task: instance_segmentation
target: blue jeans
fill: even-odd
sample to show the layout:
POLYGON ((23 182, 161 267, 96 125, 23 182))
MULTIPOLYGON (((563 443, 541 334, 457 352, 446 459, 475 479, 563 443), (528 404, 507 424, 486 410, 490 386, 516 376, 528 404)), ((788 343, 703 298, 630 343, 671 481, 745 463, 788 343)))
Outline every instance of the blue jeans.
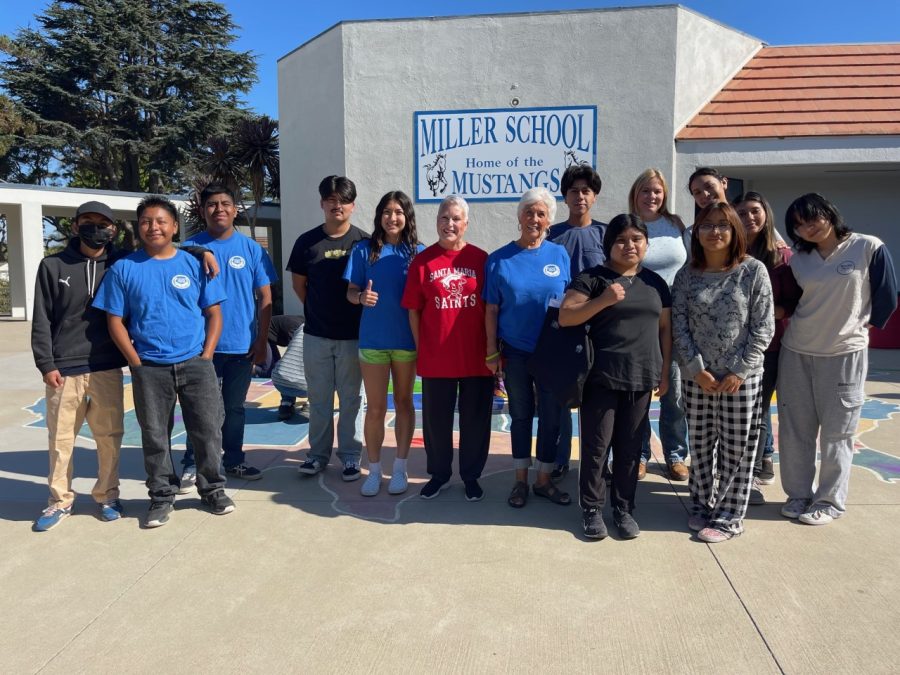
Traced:
POLYGON ((532 436, 535 407, 538 413, 537 441, 536 452, 537 457, 536 470, 548 473, 553 470, 562 409, 551 392, 543 387, 537 387, 537 401, 535 401, 535 392, 536 384, 533 377, 528 373, 527 364, 530 353, 516 349, 504 344, 502 350, 504 361, 504 380, 507 390, 509 411, 511 419, 511 440, 514 469, 523 469, 531 466, 532 436))
POLYGON ((309 438, 310 448, 307 458, 319 460, 324 466, 330 461, 334 440, 334 397, 336 392, 339 400, 339 415, 337 427, 338 448, 336 454, 343 463, 359 462, 362 449, 363 428, 362 407, 362 379, 359 361, 357 340, 337 340, 319 337, 304 333, 304 367, 307 383, 309 407, 309 438))
POLYGON ((197 463, 197 486, 201 496, 224 488, 225 480, 220 468, 221 428, 223 413, 215 370, 212 362, 196 357, 176 364, 159 364, 148 362, 131 370, 136 415, 141 428, 142 443, 148 490, 151 500, 173 502, 180 485, 180 479, 175 475, 170 446, 173 417, 176 396, 180 403, 188 437, 196 451, 197 463))
MULTIPOLYGON (((251 380, 252 366, 250 358, 245 354, 223 354, 215 353, 213 362, 218 380, 224 411, 222 430, 223 465, 227 470, 245 462, 245 455, 243 448, 245 420, 245 411, 244 404, 251 380)), ((189 436, 182 462, 183 467, 191 467, 195 464, 193 447, 189 436)))
MULTIPOLYGON (((687 425, 685 416, 680 368, 673 360, 671 366, 668 392, 660 400, 659 433, 665 459, 668 465, 679 462, 684 462, 689 452, 687 425)), ((651 429, 649 423, 645 428, 641 458, 641 462, 645 463, 649 460, 651 453, 650 449, 651 429)))

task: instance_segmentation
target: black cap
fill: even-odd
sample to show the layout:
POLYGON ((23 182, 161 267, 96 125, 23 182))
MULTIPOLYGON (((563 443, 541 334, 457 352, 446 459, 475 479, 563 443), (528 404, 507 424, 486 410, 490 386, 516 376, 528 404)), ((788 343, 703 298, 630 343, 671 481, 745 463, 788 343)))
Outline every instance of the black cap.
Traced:
POLYGON ((76 219, 83 214, 94 213, 101 215, 114 223, 115 219, 111 210, 106 204, 98 201, 88 201, 77 208, 75 215, 76 219))

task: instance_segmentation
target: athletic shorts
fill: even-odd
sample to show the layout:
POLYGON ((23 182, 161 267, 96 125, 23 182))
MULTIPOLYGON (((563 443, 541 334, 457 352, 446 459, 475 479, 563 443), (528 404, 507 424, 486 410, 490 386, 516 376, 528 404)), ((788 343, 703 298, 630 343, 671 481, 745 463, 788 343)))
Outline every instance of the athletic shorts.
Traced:
POLYGON ((359 349, 359 358, 362 363, 374 365, 388 365, 392 362, 412 362, 416 360, 417 354, 416 350, 408 350, 398 349, 392 350, 388 349, 384 350, 374 349, 359 349))

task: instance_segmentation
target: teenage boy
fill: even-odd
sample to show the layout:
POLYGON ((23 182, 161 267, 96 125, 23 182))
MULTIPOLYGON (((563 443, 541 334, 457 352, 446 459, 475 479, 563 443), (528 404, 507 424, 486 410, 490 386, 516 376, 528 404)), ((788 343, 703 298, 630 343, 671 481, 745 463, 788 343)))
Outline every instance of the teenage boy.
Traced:
POLYGON ((346 177, 332 175, 323 179, 319 186, 320 204, 325 216, 325 223, 301 235, 294 245, 287 267, 292 274, 293 287, 304 308, 304 368, 308 387, 310 451, 298 470, 301 474, 314 475, 323 470, 330 460, 334 439, 334 396, 336 391, 339 401, 339 416, 337 428, 337 454, 343 465, 343 481, 359 480, 362 443, 360 412, 361 406, 361 375, 358 353, 358 336, 362 307, 346 301, 347 282, 342 277, 352 247, 368 235, 350 223, 357 193, 354 183, 346 177))
POLYGON ((107 268, 125 254, 111 245, 118 234, 111 209, 101 202, 91 201, 78 206, 72 228, 74 236, 62 252, 45 258, 40 263, 37 276, 32 327, 32 347, 35 363, 46 385, 46 417, 49 436, 49 504, 34 524, 34 530, 41 532, 52 529, 71 513, 75 495, 72 489, 74 443, 86 418, 97 447, 98 477, 91 494, 100 507, 100 517, 107 522, 119 519, 122 513, 119 492, 118 468, 123 429, 123 387, 122 368, 126 361, 109 336, 105 313, 91 306, 91 301, 107 268))
MULTIPOLYGON (((244 404, 249 387, 254 363, 264 363, 267 357, 268 335, 272 312, 271 284, 279 279, 268 255, 260 245, 234 228, 237 209, 234 193, 224 185, 211 183, 201 191, 200 200, 206 230, 187 240, 184 245, 202 246, 213 252, 221 270, 220 278, 229 301, 221 306, 222 329, 213 360, 220 387, 224 410, 222 429, 223 466, 226 475, 247 480, 258 480, 263 476, 258 468, 246 464, 243 446, 245 422, 244 404)), ((196 468, 192 443, 188 440, 183 465, 180 493, 187 493, 196 484, 196 468)))
POLYGON ((145 523, 149 529, 167 523, 181 482, 174 470, 170 448, 170 424, 177 396, 180 402, 188 436, 195 450, 197 462, 197 484, 202 500, 217 516, 234 511, 234 504, 224 491, 225 479, 220 470, 222 403, 212 359, 223 326, 219 305, 225 298, 224 289, 217 279, 207 281, 197 260, 171 243, 178 228, 178 213, 174 204, 161 196, 148 196, 137 207, 138 232, 145 248, 116 263, 102 283, 93 305, 107 312, 108 331, 130 367, 137 419, 140 424, 150 506, 145 523))
MULTIPOLYGON (((601 190, 602 185, 601 178, 591 166, 584 164, 575 164, 566 169, 561 180, 561 193, 569 212, 568 219, 549 228, 548 240, 563 246, 571 258, 571 278, 575 279, 578 274, 605 261, 602 244, 606 223, 592 219, 591 210, 601 190)), ((550 475, 554 479, 561 479, 568 472, 571 453, 572 424, 570 410, 562 413, 557 450, 556 466, 550 475)))

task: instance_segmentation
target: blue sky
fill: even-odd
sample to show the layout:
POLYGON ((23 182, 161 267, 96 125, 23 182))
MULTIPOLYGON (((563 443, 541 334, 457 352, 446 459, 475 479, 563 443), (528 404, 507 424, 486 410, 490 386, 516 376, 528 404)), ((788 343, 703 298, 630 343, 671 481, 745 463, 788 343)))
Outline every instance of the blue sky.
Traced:
MULTIPOLYGON (((237 48, 253 51, 258 57, 260 81, 248 95, 248 104, 257 111, 277 118, 277 59, 316 35, 343 20, 499 13, 670 4, 666 2, 615 0, 461 0, 451 3, 428 0, 382 0, 378 2, 355 0, 336 2, 309 2, 305 0, 222 0, 240 28, 237 48)), ((845 0, 685 0, 681 4, 773 45, 827 43, 900 42, 900 0, 871 0, 852 2, 845 0)), ((9 34, 32 21, 34 15, 48 6, 50 0, 4 0, 0 20, 0 33, 9 34)), ((554 44, 536 48, 554 49, 554 44)))

